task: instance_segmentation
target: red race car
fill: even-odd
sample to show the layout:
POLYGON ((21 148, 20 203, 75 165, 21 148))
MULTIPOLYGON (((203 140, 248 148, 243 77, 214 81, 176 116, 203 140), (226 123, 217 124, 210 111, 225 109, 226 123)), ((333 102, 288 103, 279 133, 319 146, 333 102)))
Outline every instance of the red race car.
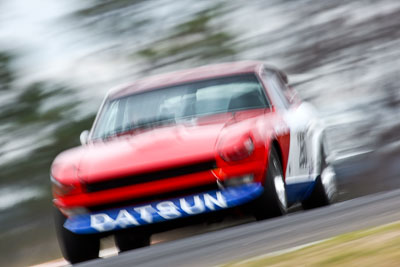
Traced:
POLYGON ((151 234, 180 226, 217 217, 240 210, 252 214, 259 220, 284 214, 292 204, 301 203, 305 209, 326 205, 333 201, 336 194, 335 172, 327 161, 324 146, 324 128, 310 104, 301 102, 289 86, 286 73, 259 62, 236 62, 203 67, 146 78, 109 92, 102 105, 91 130, 81 134, 81 146, 61 153, 53 162, 51 172, 58 237, 64 257, 73 263, 98 257, 100 238, 112 234, 120 251, 149 245, 151 234))

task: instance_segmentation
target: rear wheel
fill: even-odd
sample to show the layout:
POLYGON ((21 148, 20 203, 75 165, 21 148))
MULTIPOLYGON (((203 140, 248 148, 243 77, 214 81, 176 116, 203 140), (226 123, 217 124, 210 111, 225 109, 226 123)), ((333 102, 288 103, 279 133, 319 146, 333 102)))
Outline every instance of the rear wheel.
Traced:
POLYGON ((73 264, 93 259, 98 258, 100 246, 100 238, 95 235, 83 235, 75 234, 66 229, 63 225, 66 219, 66 218, 58 209, 54 208, 54 213, 56 230, 59 243, 64 258, 73 264))
POLYGON ((268 168, 266 174, 264 189, 264 191, 260 197, 256 200, 253 207, 254 209, 254 214, 257 220, 267 219, 268 218, 280 216, 287 212, 287 205, 286 186, 284 181, 282 168, 278 154, 273 146, 271 148, 269 158, 268 168))
POLYGON ((315 182, 314 188, 311 194, 307 199, 302 202, 303 209, 311 209, 329 205, 335 201, 337 195, 337 191, 336 176, 333 167, 326 162, 326 155, 322 149, 321 156, 321 174, 317 178, 315 182))
POLYGON ((151 235, 147 233, 143 232, 144 233, 140 233, 137 231, 131 231, 127 230, 129 231, 122 231, 118 233, 115 234, 115 243, 118 248, 120 252, 122 252, 142 247, 148 246, 150 245, 150 241, 151 235))

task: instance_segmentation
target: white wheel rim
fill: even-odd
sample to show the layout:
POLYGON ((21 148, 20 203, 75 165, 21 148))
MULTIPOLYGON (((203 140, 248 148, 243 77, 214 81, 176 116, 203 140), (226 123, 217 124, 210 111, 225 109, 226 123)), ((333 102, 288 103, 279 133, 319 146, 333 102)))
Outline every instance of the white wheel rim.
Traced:
POLYGON ((335 195, 337 190, 336 183, 336 176, 334 171, 332 167, 331 166, 327 166, 323 171, 321 175, 321 181, 324 188, 326 194, 329 200, 332 201, 335 195))
POLYGON ((284 184, 282 175, 278 175, 274 177, 274 180, 275 190, 279 200, 283 207, 286 208, 287 204, 285 188, 285 184, 284 184))

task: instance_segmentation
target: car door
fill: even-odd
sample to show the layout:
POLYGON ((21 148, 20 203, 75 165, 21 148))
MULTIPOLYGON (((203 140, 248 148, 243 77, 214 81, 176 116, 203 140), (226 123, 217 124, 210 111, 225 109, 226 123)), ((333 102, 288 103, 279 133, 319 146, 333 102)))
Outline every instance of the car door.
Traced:
POLYGON ((313 139, 314 134, 310 127, 315 116, 314 109, 308 103, 298 101, 294 93, 285 83, 281 77, 280 72, 272 70, 266 69, 263 74, 263 79, 265 80, 268 91, 273 101, 276 111, 280 113, 290 131, 290 144, 287 168, 285 173, 288 199, 291 203, 301 199, 306 192, 310 185, 316 178, 315 171, 315 160, 313 139))

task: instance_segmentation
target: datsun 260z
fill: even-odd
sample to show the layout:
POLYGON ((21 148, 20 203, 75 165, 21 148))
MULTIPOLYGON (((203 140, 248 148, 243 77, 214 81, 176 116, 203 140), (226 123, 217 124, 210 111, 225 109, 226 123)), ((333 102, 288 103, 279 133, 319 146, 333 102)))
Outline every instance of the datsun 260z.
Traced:
POLYGON ((91 130, 83 132, 81 136, 82 146, 68 150, 57 156, 52 165, 51 172, 58 236, 64 257, 72 263, 79 262, 98 257, 100 238, 114 234, 117 247, 122 251, 149 245, 151 235, 157 232, 235 212, 249 213, 260 219, 283 215, 292 204, 301 203, 306 209, 327 205, 332 202, 336 195, 335 172, 326 159, 324 128, 313 107, 309 104, 301 101, 293 89, 288 86, 288 79, 285 73, 261 62, 249 62, 245 61, 208 66, 145 78, 109 92, 100 109, 91 130))

